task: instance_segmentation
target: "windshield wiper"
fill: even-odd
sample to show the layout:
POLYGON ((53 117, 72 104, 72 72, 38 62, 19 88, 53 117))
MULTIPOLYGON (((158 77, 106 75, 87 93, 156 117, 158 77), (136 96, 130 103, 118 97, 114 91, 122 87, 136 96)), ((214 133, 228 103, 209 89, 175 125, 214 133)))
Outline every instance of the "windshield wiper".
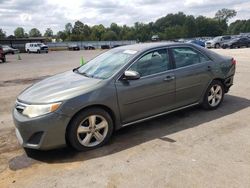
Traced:
POLYGON ((73 71, 74 72, 78 74, 83 75, 87 77, 90 77, 87 73, 83 72, 79 72, 78 68, 80 68, 78 67, 76 68, 74 68, 73 71))

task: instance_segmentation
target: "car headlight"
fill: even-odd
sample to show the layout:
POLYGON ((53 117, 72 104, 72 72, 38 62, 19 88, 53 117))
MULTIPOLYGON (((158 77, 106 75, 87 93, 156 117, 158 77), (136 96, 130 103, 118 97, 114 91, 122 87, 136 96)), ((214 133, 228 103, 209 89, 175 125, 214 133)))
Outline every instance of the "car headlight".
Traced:
POLYGON ((24 109, 22 113, 22 114, 27 116, 31 118, 47 114, 53 112, 57 110, 61 104, 61 102, 57 103, 48 104, 38 105, 27 105, 24 109))

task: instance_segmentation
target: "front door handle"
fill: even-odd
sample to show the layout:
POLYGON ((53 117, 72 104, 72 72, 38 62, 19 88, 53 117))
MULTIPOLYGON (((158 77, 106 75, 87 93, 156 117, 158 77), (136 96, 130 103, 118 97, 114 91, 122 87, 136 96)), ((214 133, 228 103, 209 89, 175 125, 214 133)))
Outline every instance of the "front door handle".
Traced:
POLYGON ((207 66, 207 70, 210 71, 211 71, 211 66, 207 66))
POLYGON ((167 78, 164 78, 164 81, 171 81, 175 79, 175 76, 169 76, 171 75, 165 77, 167 78))

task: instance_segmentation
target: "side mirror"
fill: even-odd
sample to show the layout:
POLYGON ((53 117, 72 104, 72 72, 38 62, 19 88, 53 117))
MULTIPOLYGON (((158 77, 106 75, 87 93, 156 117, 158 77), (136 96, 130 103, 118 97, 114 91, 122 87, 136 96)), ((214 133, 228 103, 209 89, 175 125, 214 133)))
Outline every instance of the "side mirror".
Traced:
POLYGON ((139 73, 135 71, 128 70, 124 72, 124 74, 123 79, 126 80, 136 80, 140 78, 140 74, 139 73))

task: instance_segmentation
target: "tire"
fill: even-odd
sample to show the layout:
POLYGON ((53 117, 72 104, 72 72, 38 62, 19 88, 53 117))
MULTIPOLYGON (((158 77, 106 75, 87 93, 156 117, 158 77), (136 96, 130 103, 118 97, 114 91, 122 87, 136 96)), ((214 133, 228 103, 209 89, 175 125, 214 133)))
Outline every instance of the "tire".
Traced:
POLYGON ((109 141, 110 138, 113 132, 113 121, 110 115, 104 110, 100 108, 91 108, 86 110, 85 110, 78 113, 71 121, 67 128, 66 134, 67 142, 75 149, 79 151, 84 151, 97 148, 102 146, 109 141))
POLYGON ((27 53, 30 54, 30 52, 31 51, 27 50, 27 53))
POLYGON ((6 61, 6 57, 4 55, 4 59, 3 57, 2 61, 4 64, 6 61))
POLYGON ((36 50, 38 51, 36 52, 40 54, 40 50, 36 50))
POLYGON ((215 80, 214 79, 207 89, 203 99, 202 105, 203 107, 204 108, 208 110, 214 110, 218 108, 222 102, 224 98, 225 89, 223 83, 222 85, 221 81, 215 80), (217 89, 217 93, 216 91, 217 89), (213 92, 214 90, 214 94, 213 92))
POLYGON ((216 43, 218 44, 215 44, 215 48, 218 49, 216 48, 220 48, 220 44, 216 43))

